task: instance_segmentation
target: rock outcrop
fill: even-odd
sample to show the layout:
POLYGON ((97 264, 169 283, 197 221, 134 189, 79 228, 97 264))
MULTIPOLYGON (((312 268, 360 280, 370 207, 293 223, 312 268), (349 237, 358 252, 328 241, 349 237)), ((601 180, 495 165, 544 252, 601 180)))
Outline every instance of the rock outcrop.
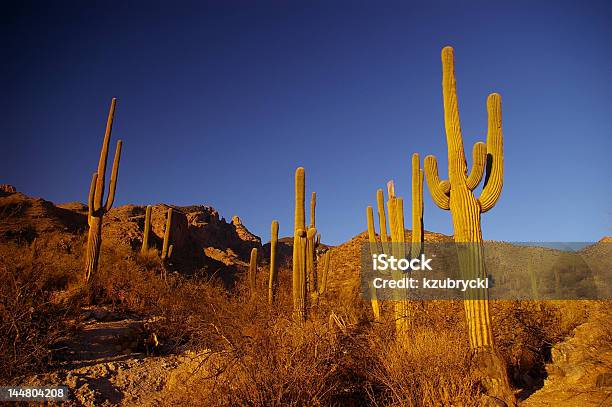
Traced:
MULTIPOLYGON (((226 282, 230 281, 233 272, 246 267, 252 247, 261 248, 261 240, 247 229, 237 216, 231 223, 227 223, 214 208, 207 206, 171 206, 173 210, 170 238, 173 250, 169 265, 172 270, 186 273, 205 272, 218 273, 226 282)), ((70 235, 74 240, 81 237, 87 230, 87 206, 77 202, 55 205, 51 202, 36 198, 32 198, 17 192, 4 192, 12 189, 3 186, 0 202, 0 239, 24 240, 30 242, 39 235, 52 232, 70 235)), ((104 218, 103 231, 103 244, 126 246, 135 252, 139 251, 142 244, 146 206, 126 205, 110 210, 104 218)), ((164 203, 152 206, 150 247, 160 250, 166 223, 167 210, 170 206, 164 203)))

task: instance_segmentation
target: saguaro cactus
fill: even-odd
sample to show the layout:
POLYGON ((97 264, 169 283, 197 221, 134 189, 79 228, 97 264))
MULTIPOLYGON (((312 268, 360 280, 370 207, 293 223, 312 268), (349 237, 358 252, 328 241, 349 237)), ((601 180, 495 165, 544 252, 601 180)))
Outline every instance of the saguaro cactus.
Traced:
POLYGON ((257 248, 252 248, 250 255, 249 271, 248 274, 250 291, 252 296, 254 296, 256 291, 256 284, 257 262, 257 255, 258 253, 257 248))
POLYGON ((319 285, 319 296, 325 293, 327 287, 328 275, 330 266, 331 258, 331 250, 328 250, 323 254, 322 259, 322 265, 321 282, 319 285))
POLYGON ((148 245, 151 226, 151 212, 152 208, 149 204, 146 208, 144 228, 142 245, 141 252, 144 253, 148 250, 149 246, 148 245))
POLYGON ((167 212, 165 229, 164 232, 163 242, 161 256, 162 262, 169 258, 170 253, 169 248, 171 247, 170 243, 171 233, 173 208, 168 208, 167 212))
POLYGON ((278 281, 277 249, 278 237, 279 224, 277 220, 273 220, 271 226, 270 256, 269 288, 268 293, 268 299, 270 306, 274 303, 278 281))
MULTIPOLYGON (((444 115, 448 152, 449 179, 441 181, 438 175, 438 166, 435 156, 426 156, 425 161, 425 173, 431 195, 437 206, 451 212, 454 230, 454 241, 463 245, 458 246, 460 270, 464 278, 486 277, 482 249, 481 214, 491 209, 497 201, 501 193, 503 181, 503 151, 501 117, 501 96, 495 92, 487 97, 488 127, 486 143, 478 142, 473 147, 473 163, 469 175, 465 157, 458 108, 454 67, 454 50, 450 47, 446 47, 442 50, 444 115), (479 184, 485 171, 486 162, 486 173, 484 187, 480 197, 476 198, 472 192, 479 184)), ((489 311, 488 294, 487 289, 478 289, 467 292, 464 304, 469 331, 470 345, 479 358, 478 367, 488 378, 483 382, 489 393, 514 405, 514 397, 510 391, 505 367, 499 355, 495 352, 489 311)))
POLYGON ((307 316, 307 308, 306 304, 307 298, 307 281, 306 258, 306 239, 307 241, 305 226, 305 172, 303 167, 298 167, 295 173, 295 201, 294 224, 293 266, 292 279, 293 302, 294 308, 294 318, 298 321, 304 321, 307 316))
POLYGON ((315 228, 316 226, 315 218, 316 216, 316 192, 312 192, 311 194, 310 213, 310 228, 315 228))
MULTIPOLYGON (((370 245, 370 254, 373 255, 379 253, 376 237, 373 214, 373 208, 370 206, 368 206, 366 211, 368 232, 368 237, 370 245)), ((380 305, 377 296, 377 292, 376 288, 372 285, 369 286, 370 290, 371 304, 375 321, 379 321, 381 317, 380 305)))
POLYGON ((312 295, 313 299, 316 299, 318 293, 317 284, 316 253, 316 239, 317 231, 315 227, 311 227, 307 230, 306 237, 306 264, 308 279, 308 292, 312 295))
POLYGON ((108 153, 116 103, 116 99, 112 98, 111 104, 108 116, 105 134, 100 155, 97 172, 93 174, 91 182, 88 200, 88 222, 89 228, 85 264, 85 281, 89 283, 95 275, 98 267, 102 235, 102 224, 103 216, 107 211, 111 209, 115 196, 117 177, 122 145, 121 139, 117 143, 110 180, 109 189, 105 204, 103 206, 103 199, 105 183, 105 176, 108 153))
POLYGON ((422 251, 424 239, 423 226, 423 178, 424 176, 423 171, 420 167, 420 161, 418 153, 414 153, 412 157, 412 231, 411 240, 412 244, 411 249, 411 257, 414 258, 418 256, 422 251))

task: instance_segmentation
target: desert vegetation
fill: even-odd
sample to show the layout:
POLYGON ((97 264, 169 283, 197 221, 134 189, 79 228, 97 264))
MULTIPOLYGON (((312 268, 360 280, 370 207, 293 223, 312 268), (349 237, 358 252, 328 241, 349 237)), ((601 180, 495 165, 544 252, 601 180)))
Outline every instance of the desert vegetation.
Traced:
MULTIPOLYGON (((367 231, 337 247, 326 247, 316 229, 316 193, 311 193, 310 222, 306 224, 306 170, 300 166, 295 173, 294 223, 290 239, 279 239, 279 222, 272 220, 269 251, 247 233, 236 216, 230 225, 209 214, 168 206, 157 210, 165 213, 163 233, 154 234, 152 206, 126 208, 126 218, 104 216, 112 210, 122 144, 118 141, 107 196, 103 205, 106 165, 116 99, 112 101, 97 172, 92 176, 87 212, 46 206, 45 216, 30 216, 32 200, 13 191, 2 193, 1 216, 8 226, 1 230, 0 271, 0 384, 41 383, 50 372, 74 369, 78 360, 66 356, 70 341, 103 310, 118 320, 128 317, 141 323, 133 345, 125 353, 129 359, 169 361, 175 355, 187 355, 197 362, 181 373, 166 378, 155 390, 168 405, 308 405, 437 406, 512 405, 542 387, 554 347, 581 325, 595 318, 612 318, 605 301, 490 301, 486 290, 469 291, 464 300, 414 301, 400 293, 393 301, 379 300, 371 287, 371 299, 363 299, 359 291, 360 247, 366 243, 372 252, 392 252, 396 257, 419 256, 428 242, 438 239, 475 244, 476 252, 459 253, 462 274, 486 275, 482 256, 480 215, 492 208, 500 197, 503 179, 501 99, 496 93, 488 96, 489 129, 486 143, 474 144, 472 170, 468 173, 459 121, 452 47, 442 50, 444 110, 449 154, 449 180, 440 180, 434 156, 425 157, 423 172, 418 153, 412 156, 411 230, 406 230, 403 198, 396 195, 393 180, 387 184, 386 210, 382 188, 376 194, 379 233, 376 229, 373 207, 366 209, 367 231), (184 228, 197 224, 199 236, 212 240, 203 227, 212 225, 242 237, 239 254, 219 244, 197 249, 215 258, 215 263, 184 262, 185 250, 198 244, 191 235, 181 241, 177 224, 184 228), (423 214, 423 183, 425 177, 436 205, 451 212, 455 234, 453 238, 425 232, 423 214), (77 217, 88 219, 70 228, 35 229, 31 224, 18 228, 20 220, 77 217), (120 222, 130 223, 129 244, 122 244, 105 231, 120 222), (477 199, 473 192, 484 177, 484 190, 477 199)), ((146 404, 150 401, 123 394, 116 403, 146 404)), ((116 363, 109 358, 94 361, 99 364, 116 363)), ((100 402, 105 393, 98 393, 92 403, 100 402)))

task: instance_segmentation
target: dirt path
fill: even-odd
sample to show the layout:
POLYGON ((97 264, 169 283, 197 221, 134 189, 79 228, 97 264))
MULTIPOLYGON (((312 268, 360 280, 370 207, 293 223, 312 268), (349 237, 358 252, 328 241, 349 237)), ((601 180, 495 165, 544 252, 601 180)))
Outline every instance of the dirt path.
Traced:
POLYGON ((200 371, 208 356, 207 351, 199 354, 187 352, 180 355, 156 356, 146 352, 153 347, 147 343, 152 337, 146 328, 146 321, 113 313, 101 308, 85 310, 87 320, 82 326, 76 335, 58 343, 55 352, 58 365, 54 372, 31 377, 25 382, 29 385, 68 386, 71 393, 71 400, 64 405, 90 406, 139 405, 165 405, 187 385, 189 377, 193 374, 200 371))
MULTIPOLYGON (((98 308, 85 311, 88 318, 76 335, 58 344, 56 354, 59 360, 57 369, 53 372, 32 377, 25 382, 29 385, 66 385, 71 393, 71 400, 64 405, 93 406, 142 406, 157 406, 183 403, 181 396, 188 389, 190 376, 209 375, 211 352, 198 353, 186 352, 179 355, 155 356, 147 352, 151 335, 147 330, 147 322, 132 316, 120 315, 98 308)), ((519 404, 523 407, 551 407, 555 406, 590 407, 612 406, 612 318, 608 315, 601 315, 577 327, 568 339, 555 345, 552 350, 553 362, 546 367, 548 374, 544 387, 519 404)))

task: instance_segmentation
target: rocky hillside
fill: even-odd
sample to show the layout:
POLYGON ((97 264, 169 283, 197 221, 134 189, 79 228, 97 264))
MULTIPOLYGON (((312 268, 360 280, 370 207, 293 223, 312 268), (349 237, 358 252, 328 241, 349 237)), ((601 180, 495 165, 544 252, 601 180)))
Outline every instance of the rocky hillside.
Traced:
MULTIPOLYGON (((200 270, 221 275, 228 282, 233 272, 246 266, 252 247, 261 248, 261 240, 247 229, 236 215, 228 224, 213 207, 205 206, 180 206, 157 204, 152 207, 152 227, 149 245, 160 250, 166 222, 167 208, 173 207, 171 235, 171 243, 174 247, 171 265, 175 270, 186 273, 192 273, 200 270)), ((56 205, 43 199, 30 197, 15 191, 13 187, 5 186, 0 191, 0 239, 17 240, 31 242, 38 236, 47 233, 59 233, 67 245, 79 244, 87 229, 87 206, 77 202, 56 205)), ((103 244, 125 246, 138 251, 142 245, 145 211, 145 206, 126 205, 112 209, 104 216, 103 235, 103 244)))

